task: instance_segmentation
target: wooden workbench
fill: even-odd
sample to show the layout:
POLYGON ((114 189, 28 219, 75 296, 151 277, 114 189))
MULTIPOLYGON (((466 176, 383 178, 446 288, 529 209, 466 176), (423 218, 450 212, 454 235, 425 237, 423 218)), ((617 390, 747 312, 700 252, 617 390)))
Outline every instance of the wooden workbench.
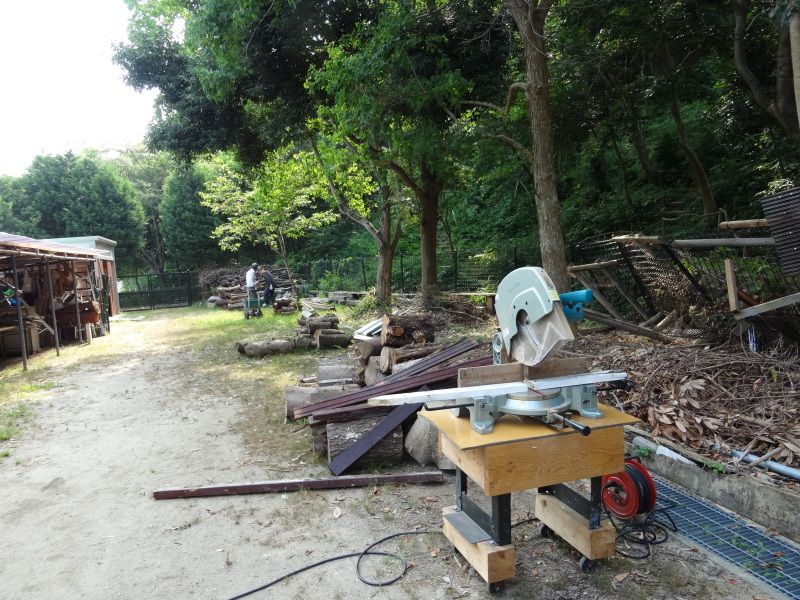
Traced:
POLYGON ((543 524, 577 549, 589 562, 614 555, 615 532, 610 523, 600 523, 601 477, 624 470, 624 426, 639 420, 607 406, 599 405, 603 419, 591 419, 575 416, 571 418, 592 428, 591 435, 584 436, 569 428, 558 430, 531 417, 504 416, 496 422, 492 434, 479 434, 472 429, 469 418, 457 418, 448 411, 420 411, 419 415, 433 423, 438 428, 440 449, 457 467, 456 507, 445 509, 443 529, 446 536, 487 582, 491 592, 497 583, 514 576, 515 550, 510 543, 510 493, 537 488, 535 514, 543 524), (492 515, 483 514, 466 495, 467 477, 475 482, 492 500, 492 515), (591 499, 564 497, 572 491, 558 485, 587 478, 591 480, 591 499), (462 534, 474 524, 488 533, 489 539, 475 541, 480 535, 462 534), (460 527, 466 520, 468 527, 460 527))

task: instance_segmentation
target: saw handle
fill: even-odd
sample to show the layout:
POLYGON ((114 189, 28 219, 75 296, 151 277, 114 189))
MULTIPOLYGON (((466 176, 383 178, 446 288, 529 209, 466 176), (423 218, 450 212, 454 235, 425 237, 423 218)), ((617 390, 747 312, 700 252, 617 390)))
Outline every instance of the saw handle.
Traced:
POLYGON ((588 436, 591 432, 591 428, 590 427, 577 422, 562 415, 555 412, 551 415, 564 425, 570 427, 579 433, 584 436, 588 436))

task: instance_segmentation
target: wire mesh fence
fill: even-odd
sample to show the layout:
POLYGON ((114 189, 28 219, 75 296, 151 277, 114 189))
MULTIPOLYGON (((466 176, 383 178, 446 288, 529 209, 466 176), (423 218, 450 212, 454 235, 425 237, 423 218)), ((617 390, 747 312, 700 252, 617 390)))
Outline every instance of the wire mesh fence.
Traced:
POLYGON ((118 277, 118 291, 120 307, 123 311, 148 310, 163 308, 171 308, 191 305, 195 297, 195 291, 199 289, 190 272, 183 271, 118 277))
MULTIPOLYGON (((494 291, 504 276, 520 266, 541 265, 539 248, 514 246, 509 248, 495 249, 475 249, 441 250, 437 253, 437 279, 441 290, 449 292, 471 292, 494 291)), ((377 257, 364 257, 339 260, 324 260, 314 261, 298 267, 298 271, 312 289, 319 289, 323 291, 338 290, 364 290, 374 286, 377 273, 377 257)), ((397 254, 392 263, 393 291, 399 293, 412 293, 418 291, 421 283, 421 256, 414 254, 397 254)))

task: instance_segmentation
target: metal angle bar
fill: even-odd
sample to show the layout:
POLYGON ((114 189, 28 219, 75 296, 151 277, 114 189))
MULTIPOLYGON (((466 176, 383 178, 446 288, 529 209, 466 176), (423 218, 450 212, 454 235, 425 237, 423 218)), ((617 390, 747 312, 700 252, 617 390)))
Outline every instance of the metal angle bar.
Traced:
POLYGON ((332 489, 352 487, 361 487, 393 483, 435 483, 443 481, 443 474, 440 470, 419 473, 384 475, 357 475, 321 478, 310 478, 209 486, 192 488, 159 489, 153 492, 153 497, 157 500, 166 499, 259 493, 294 491, 306 489, 332 489))
POLYGON ((600 372, 524 381, 446 389, 375 396, 367 401, 371 405, 396 405, 412 403, 423 403, 465 399, 487 396, 493 396, 525 393, 531 390, 545 390, 563 387, 592 384, 613 381, 627 380, 627 373, 606 371, 600 372))

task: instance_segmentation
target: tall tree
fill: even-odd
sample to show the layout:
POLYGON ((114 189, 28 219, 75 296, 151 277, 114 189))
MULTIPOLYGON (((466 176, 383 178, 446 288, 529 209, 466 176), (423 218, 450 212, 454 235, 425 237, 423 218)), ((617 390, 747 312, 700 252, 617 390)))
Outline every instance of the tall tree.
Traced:
POLYGON ((322 208, 322 199, 326 193, 324 181, 315 158, 310 152, 299 152, 292 148, 288 148, 281 152, 270 153, 260 169, 255 185, 227 165, 221 167, 216 178, 208 182, 205 191, 200 193, 204 204, 225 220, 214 230, 213 235, 223 250, 237 250, 244 241, 269 246, 280 255, 285 266, 289 271, 287 244, 288 240, 300 238, 308 232, 334 220, 336 216, 330 209, 322 208))
POLYGON ((201 195, 205 190, 205 184, 215 176, 209 165, 200 163, 174 172, 168 176, 164 185, 163 201, 161 208, 163 238, 168 255, 182 268, 192 267, 199 270, 209 266, 224 256, 212 238, 214 230, 222 224, 222 218, 202 203, 203 199, 201 195))
POLYGON ((153 272, 158 273, 165 271, 166 257, 166 247, 162 229, 162 220, 161 209, 164 184, 167 178, 174 170, 174 165, 165 153, 150 153, 142 144, 125 149, 113 162, 120 175, 132 183, 142 204, 146 221, 146 234, 145 243, 141 250, 141 258, 153 272))
POLYGON ((106 237, 117 242, 116 253, 117 261, 125 265, 135 265, 144 242, 145 227, 143 210, 132 184, 118 175, 111 166, 90 156, 79 157, 69 153, 55 156, 37 156, 22 179, 30 209, 39 216, 38 227, 43 234, 52 237, 65 237, 95 235, 106 237))
POLYGON ((520 87, 512 87, 512 91, 520 88, 524 90, 531 131, 532 148, 530 152, 520 146, 518 148, 529 161, 532 167, 535 192, 535 201, 543 266, 560 292, 566 292, 571 288, 567 268, 567 260, 556 181, 555 152, 552 114, 550 104, 550 87, 548 69, 548 51, 545 33, 545 22, 555 0, 506 0, 505 4, 516 24, 520 37, 523 51, 525 80, 520 87))

